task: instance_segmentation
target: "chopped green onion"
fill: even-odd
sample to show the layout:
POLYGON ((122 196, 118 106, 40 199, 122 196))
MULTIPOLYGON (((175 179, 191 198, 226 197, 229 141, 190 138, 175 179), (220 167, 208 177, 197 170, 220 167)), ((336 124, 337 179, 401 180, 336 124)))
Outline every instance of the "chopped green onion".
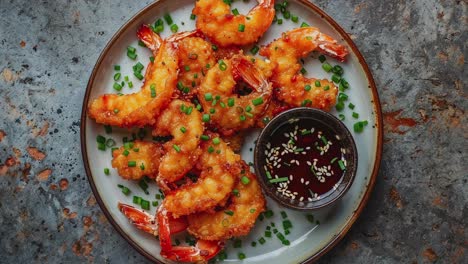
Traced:
POLYGON ((246 119, 247 118, 243 115, 242 115, 239 117, 241 121, 245 121, 246 119))
POLYGON ((293 15, 292 14, 291 19, 294 23, 297 23, 299 19, 298 16, 293 15))
POLYGON ((260 48, 256 45, 249 51, 254 55, 256 55, 258 52, 260 48))
POLYGON ((305 99, 301 104, 301 106, 304 106, 302 107, 312 105, 312 101, 310 99, 305 99))
POLYGON ((340 83, 341 79, 341 77, 339 75, 335 74, 333 74, 332 77, 332 81, 336 83, 340 83))
POLYGON ((256 209, 254 208, 252 208, 248 211, 251 213, 255 213, 256 209))
POLYGON ((136 167, 136 161, 128 161, 128 167, 136 167))
POLYGON ((214 148, 211 146, 209 146, 208 151, 208 153, 213 153, 214 152, 214 148))
POLYGON ((178 31, 178 25, 176 24, 174 24, 170 26, 170 28, 173 33, 177 33, 178 31))
POLYGON ((106 140, 106 146, 110 148, 116 145, 116 142, 112 139, 110 138, 106 140))
POLYGON ((355 106, 353 103, 349 103, 348 106, 350 109, 354 110, 355 106))
POLYGON ((186 128, 182 126, 180 129, 181 132, 184 133, 188 130, 186 128))
POLYGON ((133 88, 133 83, 130 81, 128 84, 129 88, 133 88))
POLYGON ((332 70, 332 66, 328 63, 326 62, 322 64, 322 68, 327 72, 330 72, 332 70))
POLYGON ((190 66, 186 65, 184 67, 185 71, 188 71, 186 72, 190 71, 190 66))
POLYGON ((96 137, 96 141, 99 143, 103 143, 103 145, 106 141, 106 138, 101 135, 99 135, 96 137))
POLYGON ((220 144, 220 139, 221 138, 217 137, 212 140, 213 144, 217 145, 220 144))
POLYGON ((232 194, 238 197, 240 196, 240 194, 238 190, 237 189, 233 189, 232 194))
POLYGON ((229 98, 228 101, 228 105, 229 107, 233 107, 235 102, 235 99, 233 98, 229 98))
POLYGON ((264 216, 267 218, 271 218, 274 214, 272 210, 268 210, 264 212, 264 216))
POLYGON ((210 115, 208 114, 203 114, 202 119, 203 122, 209 122, 210 120, 210 115))
POLYGON ((206 101, 212 101, 213 99, 212 94, 210 93, 205 93, 205 95, 204 96, 206 101))
POLYGON ((239 15, 239 12, 237 8, 236 8, 232 10, 232 12, 235 16, 239 15))
POLYGON ((355 112, 353 112, 352 115, 352 117, 357 119, 358 117, 359 119, 359 114, 355 112))
POLYGON ((150 87, 151 93, 151 97, 154 98, 156 97, 156 88, 155 84, 151 84, 150 87))
POLYGON ((302 28, 305 27, 309 27, 310 25, 305 22, 302 22, 300 27, 302 28))
POLYGON ((336 107, 337 111, 342 111, 344 108, 345 107, 343 102, 341 101, 340 101, 336 104, 335 109, 336 107))
POLYGON ((200 139, 204 141, 207 141, 211 138, 207 135, 202 135, 201 134, 200 139))
POLYGON ((336 157, 332 159, 330 163, 331 164, 332 164, 339 158, 336 157))
POLYGON ((283 14, 283 16, 285 19, 289 19, 291 16, 290 12, 286 10, 283 14))
POLYGON ((280 177, 282 178, 277 178, 269 180, 270 183, 277 183, 284 182, 288 181, 288 178, 286 177, 280 177))
POLYGON ((142 209, 147 210, 151 209, 150 208, 150 204, 149 201, 142 199, 141 201, 141 205, 140 203, 142 209))
POLYGON ((144 163, 141 163, 140 168, 141 170, 145 170, 145 166, 144 163))
POLYGON ((256 242, 254 241, 252 241, 251 244, 252 247, 256 247, 256 242))
POLYGON ((340 65, 336 65, 332 68, 332 72, 340 76, 343 75, 344 71, 342 67, 340 65))
POLYGON ((172 25, 173 23, 172 16, 171 18, 170 14, 165 14, 164 17, 164 19, 168 25, 172 25))
POLYGON ((142 200, 142 198, 138 196, 133 196, 133 203, 136 204, 140 205, 142 200))
POLYGON ((266 171, 266 175, 268 179, 271 179, 272 177, 270 172, 268 171, 266 171))
POLYGON ((134 76, 138 78, 139 80, 143 80, 144 78, 144 76, 139 72, 134 72, 134 76))
POLYGON ((310 91, 311 89, 311 85, 307 84, 307 86, 306 84, 304 88, 305 90, 306 91, 310 91))
POLYGON ((323 89, 325 90, 323 91, 328 91, 330 88, 329 84, 328 86, 327 84, 326 87, 325 85, 323 89))
POLYGON ((265 237, 270 238, 271 238, 272 234, 272 232, 270 231, 265 231, 265 237))
MULTIPOLYGON (((152 201, 152 206, 156 207, 160 204, 159 203, 158 201, 152 201)), ((176 243, 177 245, 177 241, 178 241, 177 239, 176 243)))
POLYGON ((174 150, 176 150, 176 152, 180 152, 181 150, 179 146, 175 144, 173 146, 174 150))
POLYGON ((339 114, 339 117, 341 121, 344 121, 345 119, 345 115, 343 114, 339 114))
POLYGON ((121 68, 120 65, 114 65, 114 70, 116 71, 120 71, 121 68))
POLYGON ((196 19, 196 15, 195 14, 191 14, 190 17, 191 20, 195 20, 196 19))
POLYGON ((238 27, 238 31, 240 32, 244 32, 245 30, 245 25, 241 24, 239 24, 238 27))
POLYGON ((308 71, 304 68, 303 68, 300 70, 301 74, 306 74, 307 72, 308 71))
POLYGON ((110 173, 110 172, 109 168, 104 168, 104 173, 105 175, 109 175, 110 173))
POLYGON ((224 213, 228 215, 233 216, 234 214, 234 212, 230 210, 225 210, 224 213))
POLYGON ((262 245, 265 244, 266 240, 262 237, 257 241, 262 245))
POLYGON ((326 61, 326 57, 324 55, 320 55, 318 58, 321 63, 325 62, 326 61))
POLYGON ((317 87, 321 87, 321 84, 319 80, 318 80, 316 81, 315 82, 315 86, 317 87))
POLYGON ((246 258, 246 255, 244 253, 240 252, 239 254, 238 252, 238 256, 239 260, 242 260, 246 258))
POLYGON ((278 25, 279 25, 283 24, 283 20, 282 19, 278 19, 277 21, 278 25))
POLYGON ((258 97, 260 98, 257 98, 253 100, 252 101, 253 105, 256 106, 263 104, 263 102, 264 102, 262 97, 258 97))
POLYGON ((121 77, 121 72, 120 74, 119 72, 115 74, 113 78, 114 78, 115 81, 118 81, 121 77))
POLYGON ((241 179, 242 184, 246 185, 250 183, 250 179, 248 177, 244 176, 242 176, 241 179))
POLYGON ((117 91, 121 91, 122 90, 122 86, 118 83, 116 81, 113 85, 113 88, 117 91))
POLYGON ((227 65, 226 64, 223 60, 220 60, 218 61, 219 67, 222 71, 225 71, 227 69, 227 65))
POLYGON ((281 223, 283 223, 283 229, 285 229, 285 230, 293 227, 293 226, 290 220, 285 220, 281 223))
POLYGON ((338 160, 338 164, 340 168, 340 169, 344 171, 346 168, 345 164, 344 164, 343 160, 338 160))
POLYGON ((287 213, 285 211, 281 211, 280 213, 283 219, 286 219, 287 217, 287 213))

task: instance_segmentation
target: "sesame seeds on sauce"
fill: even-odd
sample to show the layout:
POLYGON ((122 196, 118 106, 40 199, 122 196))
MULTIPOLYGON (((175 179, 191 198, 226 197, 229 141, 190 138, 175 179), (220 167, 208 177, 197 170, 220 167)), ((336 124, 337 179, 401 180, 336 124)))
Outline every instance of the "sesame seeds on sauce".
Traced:
POLYGON ((341 144, 340 137, 325 126, 315 126, 306 120, 290 120, 289 122, 282 125, 273 132, 265 149, 265 157, 266 161, 263 168, 265 172, 268 182, 274 186, 277 193, 287 198, 301 202, 305 202, 318 200, 325 196, 330 192, 335 190, 340 182, 345 171, 347 163, 345 158, 346 150, 341 144))

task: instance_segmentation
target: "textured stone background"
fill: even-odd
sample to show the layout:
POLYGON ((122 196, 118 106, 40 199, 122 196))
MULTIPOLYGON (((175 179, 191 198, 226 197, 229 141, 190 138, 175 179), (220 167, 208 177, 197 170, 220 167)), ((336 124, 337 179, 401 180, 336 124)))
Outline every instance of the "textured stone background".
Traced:
MULTIPOLYGON (((385 126, 385 142, 381 169, 375 190, 363 214, 342 242, 322 259, 319 263, 467 263, 468 175, 468 147, 466 75, 467 29, 467 0, 460 0, 339 0, 329 1, 314 1, 335 19, 353 36, 372 69, 382 101, 385 126)), ((117 263, 126 261, 147 262, 118 235, 106 220, 92 194, 82 165, 79 140, 79 130, 81 106, 87 80, 100 52, 112 35, 126 20, 151 1, 69 0, 46 1, 0 0, 0 253, 3 263, 74 262, 92 261, 117 263)))

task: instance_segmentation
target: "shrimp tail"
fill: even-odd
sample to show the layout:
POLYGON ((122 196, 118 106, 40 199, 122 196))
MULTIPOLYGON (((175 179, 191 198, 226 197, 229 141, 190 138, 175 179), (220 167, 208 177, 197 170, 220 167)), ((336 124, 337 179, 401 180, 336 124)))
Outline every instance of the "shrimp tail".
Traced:
MULTIPOLYGON (((121 212, 139 229, 151 234, 155 236, 159 235, 159 227, 156 222, 155 217, 151 215, 144 211, 138 209, 132 206, 118 202, 118 207, 121 212)), ((187 229, 188 224, 185 218, 179 218, 177 219, 168 219, 167 226, 170 234, 175 234, 183 231, 187 229)))
POLYGON ((224 243, 220 241, 209 241, 199 240, 195 246, 172 246, 170 234, 171 236, 172 231, 170 227, 170 220, 169 213, 164 207, 164 205, 161 205, 158 210, 156 216, 158 224, 160 228, 159 236, 161 248, 161 256, 168 259, 181 262, 205 262, 214 257, 223 247, 224 243))
POLYGON ((248 84, 253 88, 259 92, 265 92, 271 90, 271 86, 267 79, 266 79, 261 71, 251 62, 244 57, 234 57, 233 62, 234 76, 239 76, 248 84))
POLYGON ((151 29, 148 25, 144 24, 140 26, 140 27, 137 31, 137 35, 138 39, 142 41, 145 45, 147 47, 154 53, 156 53, 163 42, 163 39, 151 29))
POLYGON ((334 43, 326 42, 322 42, 318 43, 317 49, 321 52, 326 54, 331 57, 336 59, 341 62, 344 62, 346 59, 347 54, 348 56, 348 51, 346 47, 342 45, 334 43))

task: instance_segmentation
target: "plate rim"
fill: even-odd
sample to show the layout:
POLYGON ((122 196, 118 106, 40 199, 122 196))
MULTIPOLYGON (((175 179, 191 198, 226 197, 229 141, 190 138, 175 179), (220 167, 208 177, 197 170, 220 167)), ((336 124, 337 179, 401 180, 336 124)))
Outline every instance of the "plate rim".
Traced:
MULTIPOLYGON (((372 74, 366 61, 354 42, 345 30, 330 16, 324 11, 308 0, 297 0, 299 3, 304 5, 318 14, 338 32, 340 36, 348 45, 356 56, 361 67, 363 68, 371 90, 375 115, 377 134, 377 148, 371 175, 363 196, 357 208, 349 219, 337 234, 319 250, 301 263, 311 263, 316 261, 337 245, 349 231, 366 206, 374 188, 379 171, 382 156, 383 142, 383 121, 381 105, 376 85, 372 74)), ((165 264, 139 246, 118 224, 107 209, 97 189, 89 166, 86 142, 86 125, 88 105, 91 90, 99 68, 103 62, 112 45, 135 20, 167 0, 156 0, 140 10, 122 25, 107 43, 98 58, 93 68, 87 84, 85 94, 83 99, 81 116, 80 121, 80 141, 82 158, 87 178, 94 196, 96 200, 107 219, 122 237, 138 252, 152 262, 165 264)))

